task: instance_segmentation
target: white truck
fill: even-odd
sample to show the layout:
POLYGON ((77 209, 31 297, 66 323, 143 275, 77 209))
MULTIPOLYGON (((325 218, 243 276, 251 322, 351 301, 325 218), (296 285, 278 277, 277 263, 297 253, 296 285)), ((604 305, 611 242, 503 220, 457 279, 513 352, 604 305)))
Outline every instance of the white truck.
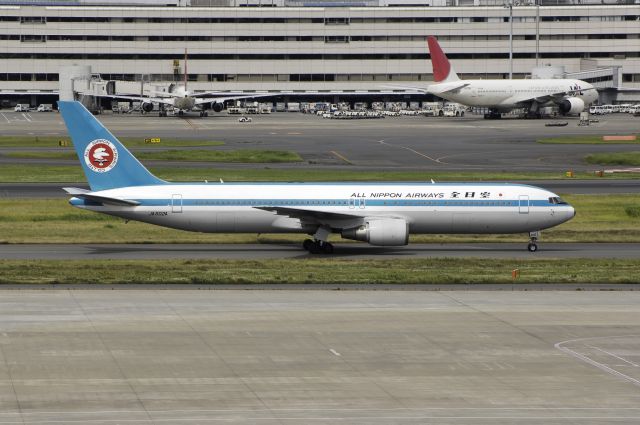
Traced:
POLYGON ((452 117, 464 117, 466 107, 457 103, 450 103, 446 104, 442 110, 442 114, 439 114, 439 116, 452 117))
POLYGON ((37 112, 52 112, 53 109, 52 104, 40 104, 37 108, 37 112))
POLYGON ((29 112, 30 110, 30 105, 28 104, 17 104, 14 109, 15 112, 29 112))

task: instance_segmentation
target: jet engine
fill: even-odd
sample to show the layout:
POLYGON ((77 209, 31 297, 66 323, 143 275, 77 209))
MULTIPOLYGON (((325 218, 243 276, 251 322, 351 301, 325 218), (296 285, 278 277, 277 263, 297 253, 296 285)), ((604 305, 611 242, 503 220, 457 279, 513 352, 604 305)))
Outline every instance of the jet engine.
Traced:
POLYGON ((141 107, 144 112, 152 112, 154 107, 153 103, 149 102, 144 102, 141 107))
POLYGON ((224 107, 223 103, 217 102, 212 102, 211 104, 211 108, 213 111, 218 112, 222 111, 223 107, 224 107))
POLYGON ((584 101, 580 98, 575 97, 571 97, 563 100, 559 105, 559 109, 562 114, 577 114, 583 111, 585 107, 584 101))
POLYGON ((409 236, 408 223, 403 219, 389 218, 387 219, 375 219, 367 220, 365 224, 356 228, 346 229, 342 230, 341 234, 343 238, 367 242, 372 245, 385 246, 398 246, 407 245, 409 236))

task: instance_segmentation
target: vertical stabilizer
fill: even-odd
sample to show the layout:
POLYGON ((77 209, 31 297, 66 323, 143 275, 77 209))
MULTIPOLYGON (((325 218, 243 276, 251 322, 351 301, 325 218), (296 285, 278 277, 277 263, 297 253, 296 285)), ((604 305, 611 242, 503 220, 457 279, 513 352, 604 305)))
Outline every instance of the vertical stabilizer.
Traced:
POLYGON ((445 54, 442 50, 436 38, 432 36, 428 36, 427 40, 433 69, 434 80, 436 83, 458 81, 459 78, 445 54))
POLYGON ((89 184, 92 191, 97 191, 123 187, 165 184, 165 182, 152 175, 86 108, 78 101, 59 101, 58 106, 89 184))

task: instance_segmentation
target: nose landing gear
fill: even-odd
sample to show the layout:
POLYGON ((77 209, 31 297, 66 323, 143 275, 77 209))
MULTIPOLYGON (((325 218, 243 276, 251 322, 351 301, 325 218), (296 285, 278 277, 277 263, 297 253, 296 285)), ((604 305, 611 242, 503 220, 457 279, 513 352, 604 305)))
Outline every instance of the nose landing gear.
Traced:
POLYGON ((539 237, 540 237, 540 232, 538 231, 534 231, 536 232, 531 232, 529 233, 530 239, 530 241, 527 247, 528 251, 534 253, 532 252, 537 252, 538 248, 537 243, 536 243, 539 237))

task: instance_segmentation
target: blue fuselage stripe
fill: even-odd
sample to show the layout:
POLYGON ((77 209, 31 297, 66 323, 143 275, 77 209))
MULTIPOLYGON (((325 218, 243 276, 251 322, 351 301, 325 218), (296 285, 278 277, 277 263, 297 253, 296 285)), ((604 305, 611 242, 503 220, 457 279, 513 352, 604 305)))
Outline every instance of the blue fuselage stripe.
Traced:
POLYGON ((541 207, 553 207, 568 206, 568 204, 553 204, 545 200, 458 200, 454 199, 422 200, 409 199, 395 200, 365 199, 361 198, 345 199, 182 199, 134 199, 144 207, 159 207, 175 205, 179 204, 186 207, 206 207, 210 206, 225 207, 258 207, 269 206, 292 207, 359 207, 364 203, 364 207, 516 207, 520 206, 541 207))

